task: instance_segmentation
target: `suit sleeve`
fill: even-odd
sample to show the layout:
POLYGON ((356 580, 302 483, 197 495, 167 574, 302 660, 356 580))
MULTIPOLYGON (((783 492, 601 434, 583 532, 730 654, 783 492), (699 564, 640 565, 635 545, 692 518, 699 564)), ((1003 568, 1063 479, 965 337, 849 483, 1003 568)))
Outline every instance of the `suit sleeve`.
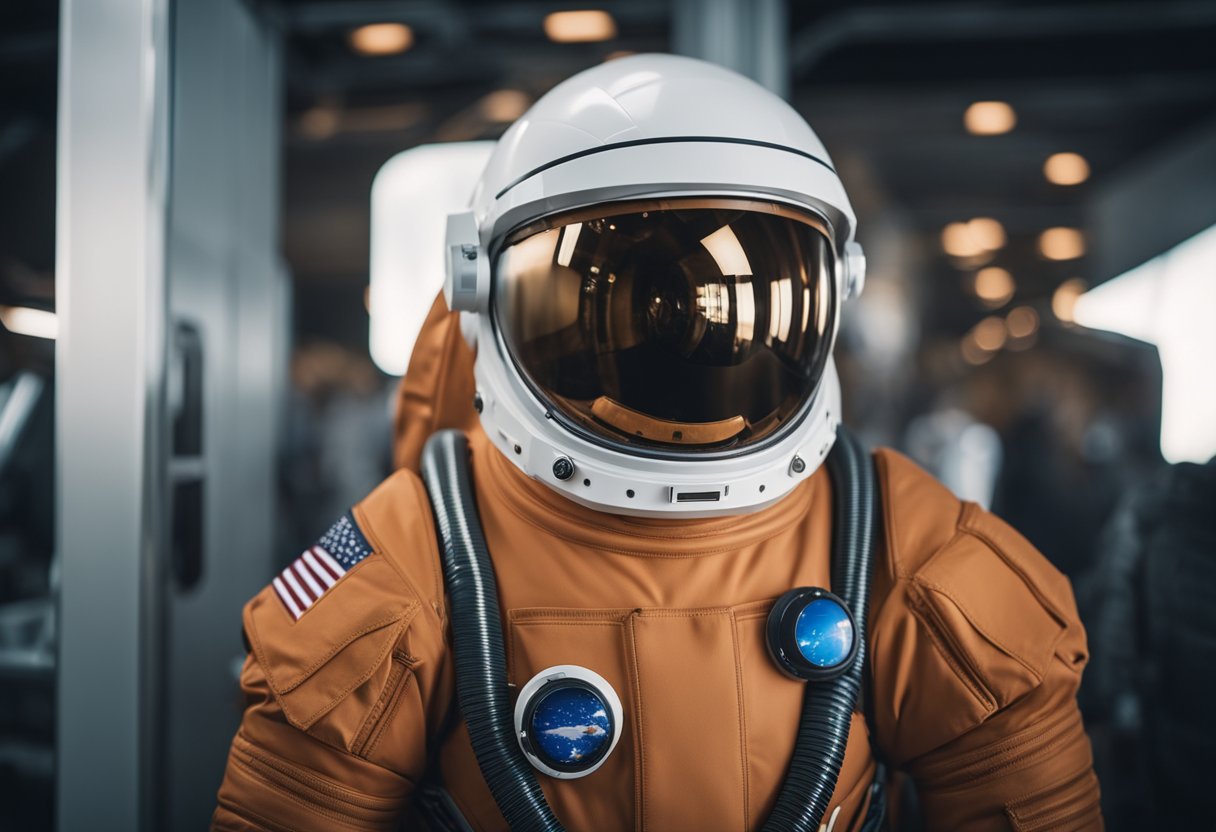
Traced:
MULTIPOLYGON (((879 747, 889 761, 909 773, 915 782, 927 829, 952 830, 1101 830, 1098 784, 1076 697, 1088 652, 1069 583, 1028 542, 1000 520, 971 504, 936 502, 914 487, 909 491, 910 515, 889 504, 884 576, 876 578, 876 607, 872 623, 872 674, 873 714, 879 747), (944 529, 932 530, 930 516, 953 516, 944 529)), ((885 497, 899 499, 899 486, 885 497)))
POLYGON ((414 569, 391 553, 407 550, 422 562, 433 546, 408 508, 419 487, 414 476, 402 471, 352 512, 246 605, 242 621, 250 650, 240 679, 246 708, 232 746, 211 824, 214 830, 385 830, 397 828, 415 787, 427 770, 429 739, 437 734, 450 694, 442 620, 428 569, 414 569), (381 536, 373 535, 368 516, 378 516, 381 536))
POLYGON ((211 828, 228 832, 277 832, 281 830, 394 830, 415 782, 404 772, 394 771, 340 745, 329 744, 312 732, 293 726, 284 716, 257 661, 250 656, 241 678, 248 705, 240 729, 233 741, 211 828))

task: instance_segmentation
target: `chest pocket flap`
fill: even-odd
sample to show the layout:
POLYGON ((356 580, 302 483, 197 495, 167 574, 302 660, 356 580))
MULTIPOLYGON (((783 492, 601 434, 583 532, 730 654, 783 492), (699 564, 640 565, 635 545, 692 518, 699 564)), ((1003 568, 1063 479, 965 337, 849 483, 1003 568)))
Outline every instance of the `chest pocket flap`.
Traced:
POLYGON ((295 621, 269 586, 245 606, 244 623, 254 657, 264 670, 271 691, 289 723, 305 731, 386 666, 394 648, 420 607, 391 565, 375 555, 358 564, 295 621))

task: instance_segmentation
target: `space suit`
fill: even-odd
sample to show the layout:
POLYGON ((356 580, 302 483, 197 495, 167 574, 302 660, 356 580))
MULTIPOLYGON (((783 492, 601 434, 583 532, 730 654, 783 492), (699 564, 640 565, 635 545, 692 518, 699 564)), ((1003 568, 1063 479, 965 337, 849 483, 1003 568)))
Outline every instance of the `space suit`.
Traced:
POLYGON ((843 556, 840 529, 860 503, 838 458, 848 450, 831 351, 842 301, 861 292, 865 271, 851 207, 822 144, 788 104, 720 67, 672 56, 633 56, 593 68, 554 88, 502 137, 467 211, 448 218, 448 281, 420 336, 402 387, 398 425, 400 470, 349 512, 245 607, 247 711, 233 744, 212 825, 221 830, 441 828, 586 830, 879 829, 889 772, 910 776, 928 829, 1101 829, 1097 782, 1075 697, 1087 650, 1068 581, 1010 527, 975 505, 960 501, 899 453, 879 449, 866 463, 875 515, 856 557, 843 556), (840 704, 841 724, 823 727, 807 717, 825 700, 840 704), (822 799, 784 815, 781 807, 818 788, 822 799))

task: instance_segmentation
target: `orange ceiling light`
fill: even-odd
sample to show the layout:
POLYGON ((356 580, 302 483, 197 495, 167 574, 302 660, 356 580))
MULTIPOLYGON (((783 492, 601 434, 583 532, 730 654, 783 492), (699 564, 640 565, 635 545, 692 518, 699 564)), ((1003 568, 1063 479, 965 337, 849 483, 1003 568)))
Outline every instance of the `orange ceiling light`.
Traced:
POLYGON ((364 25, 352 31, 349 36, 349 42, 353 51, 365 56, 383 56, 404 53, 414 44, 414 33, 410 27, 401 23, 387 22, 364 25))
POLYGON ((1074 312, 1077 301, 1087 288, 1086 282, 1080 278, 1072 278, 1060 284, 1053 294, 1051 304, 1052 312, 1058 320, 1067 323, 1074 323, 1074 312))
POLYGON ((1076 259, 1084 256, 1086 250, 1085 237, 1079 229, 1067 227, 1053 227, 1045 230, 1039 235, 1038 246, 1040 253, 1045 259, 1059 261, 1076 259))
POLYGON ((1015 291, 1015 282, 1010 272, 1006 269, 1000 267, 992 266, 980 270, 975 274, 973 287, 976 297, 980 299, 983 304, 992 308, 1000 307, 1012 299, 1015 291))
POLYGON ((1016 112, 1007 102, 992 100, 990 101, 977 101, 968 106, 964 113, 963 122, 968 133, 979 136, 991 136, 1004 134, 1013 130, 1017 122, 1016 112))
POLYGON ((580 10, 552 12, 544 17, 543 28, 546 35, 551 41, 558 43, 582 43, 608 41, 617 36, 617 28, 614 18, 605 10, 580 10))
POLYGON ((1039 326, 1039 317, 1035 309, 1029 306, 1020 306, 1011 310, 1005 318, 1005 327, 1011 339, 1018 340, 1030 338, 1037 333, 1039 326))
POLYGON ((1050 155, 1043 165, 1043 174, 1049 183, 1064 186, 1071 186, 1080 184, 1086 181, 1090 175, 1090 166, 1086 159, 1079 154, 1071 152, 1062 152, 1050 155))

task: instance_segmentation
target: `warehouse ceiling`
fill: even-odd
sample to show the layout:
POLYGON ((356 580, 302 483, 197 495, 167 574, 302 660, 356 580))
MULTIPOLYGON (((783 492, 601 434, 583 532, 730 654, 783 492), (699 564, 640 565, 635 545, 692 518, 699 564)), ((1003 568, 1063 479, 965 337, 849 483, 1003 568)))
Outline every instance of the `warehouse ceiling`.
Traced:
MULTIPOLYGON (((1071 276, 1096 280, 1085 258, 1051 261, 1040 256, 1039 233, 1052 226, 1083 226, 1085 202, 1119 175, 1149 160, 1216 115, 1216 4, 1202 0, 880 3, 857 0, 792 4, 788 22, 792 101, 825 139, 859 208, 863 242, 868 229, 892 221, 907 234, 919 261, 915 273, 945 329, 966 329, 982 311, 959 288, 979 265, 1000 266, 1015 275, 1018 297, 1041 299, 1071 276), (962 262, 941 252, 941 233, 948 224, 988 216, 1003 224, 1008 242, 998 252, 962 262), (1013 129, 1001 135, 971 136, 962 121, 971 102, 1007 101, 1017 118, 1013 129), (1053 186, 1043 177, 1045 159, 1060 151, 1081 154, 1091 170, 1087 182, 1053 186)), ((425 142, 495 138, 530 102, 568 75, 621 53, 671 49, 673 5, 659 0, 616 0, 597 5, 611 14, 616 36, 598 43, 554 43, 543 31, 547 13, 586 5, 490 0, 250 0, 283 31, 285 56, 283 232, 285 254, 296 278, 297 325, 301 335, 365 345, 370 183, 377 169, 395 153, 425 142), (369 57, 353 47, 351 36, 361 25, 399 22, 409 27, 409 48, 397 54, 369 57)), ((11 0, 0 8, 0 297, 52 302, 56 2, 11 0)))

